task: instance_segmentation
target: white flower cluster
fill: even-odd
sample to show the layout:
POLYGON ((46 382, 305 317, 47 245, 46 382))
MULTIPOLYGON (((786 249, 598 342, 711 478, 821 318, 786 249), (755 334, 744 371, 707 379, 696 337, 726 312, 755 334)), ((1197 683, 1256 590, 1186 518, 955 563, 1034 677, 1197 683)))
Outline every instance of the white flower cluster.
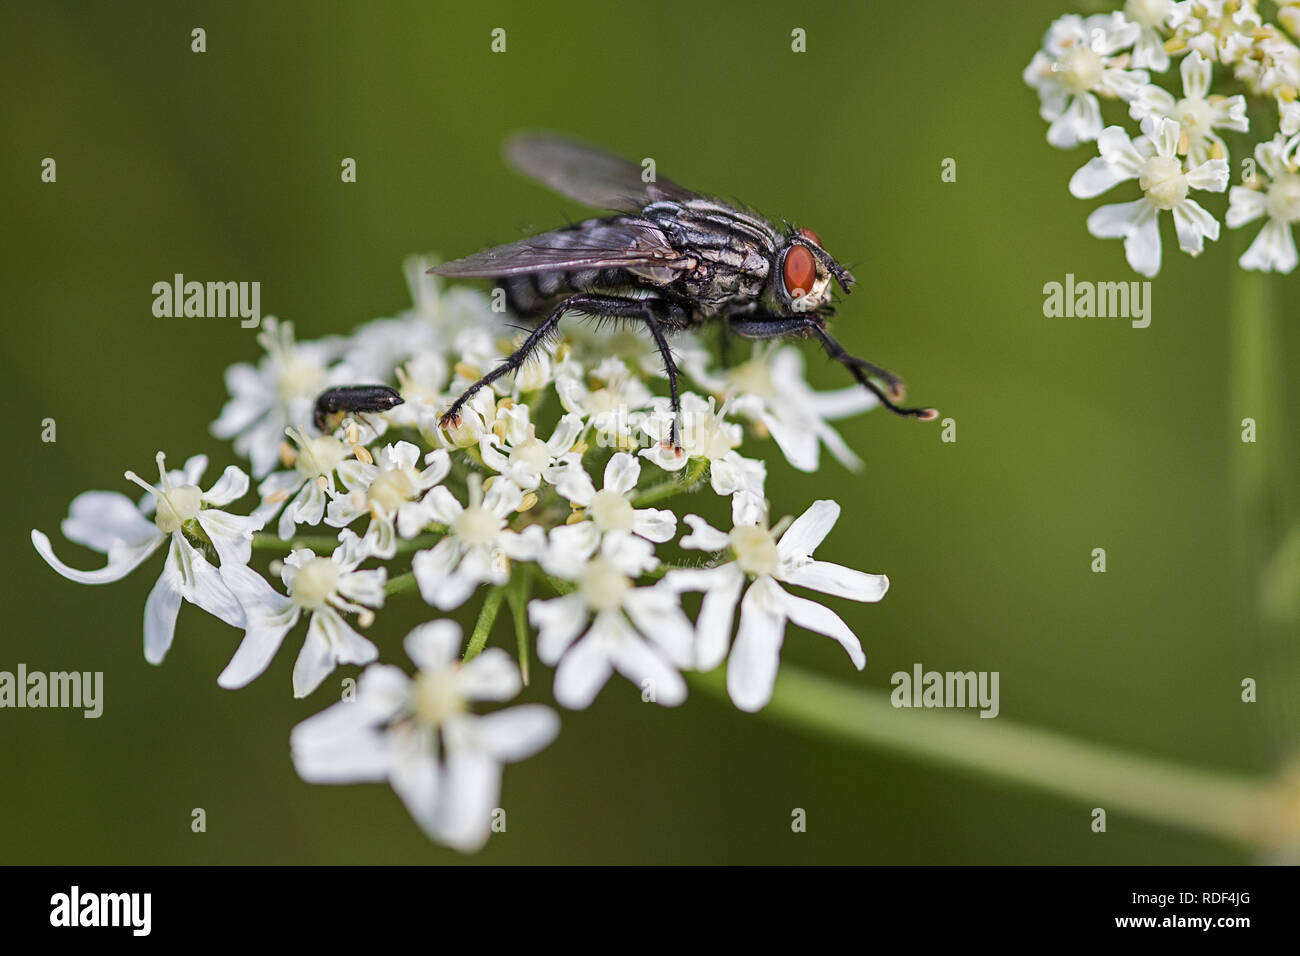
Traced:
POLYGON ((1125 181, 1136 180, 1141 195, 1135 200, 1099 207, 1087 218, 1088 231, 1099 238, 1123 238, 1129 266, 1144 276, 1155 276, 1161 267, 1160 211, 1171 211, 1179 248, 1193 256, 1200 254, 1205 239, 1218 240, 1220 222, 1189 195, 1192 190, 1221 193, 1228 189, 1231 159, 1222 132, 1254 135, 1253 155, 1241 161, 1241 185, 1230 188, 1225 222, 1236 229, 1263 217, 1265 224, 1238 263, 1245 269, 1290 273, 1300 261, 1291 229, 1300 218, 1300 48, 1291 37, 1300 35, 1300 2, 1276 3, 1278 25, 1265 22, 1253 0, 1127 0, 1121 11, 1090 16, 1066 15, 1054 22, 1024 73, 1024 81, 1038 92, 1049 144, 1062 149, 1096 141, 1099 154, 1072 177, 1069 191, 1078 198, 1091 199, 1125 181), (1121 125, 1103 126, 1102 100, 1122 102, 1140 132, 1135 138, 1121 125), (1152 74, 1168 74, 1179 57, 1179 82, 1171 90, 1152 82, 1152 74), (1213 92, 1216 78, 1247 92, 1230 95, 1213 92), (1248 116, 1248 105, 1262 105, 1256 116, 1248 116))
POLYGON ((399 316, 365 323, 350 337, 298 343, 289 324, 267 319, 259 340, 267 353, 258 365, 234 365, 225 376, 232 396, 211 428, 250 463, 258 500, 241 511, 233 505, 249 492, 249 475, 232 465, 206 493, 200 484, 208 460, 200 454, 172 472, 159 452, 157 484, 126 474, 147 493, 136 502, 117 492, 91 491, 74 498, 62 529, 67 539, 108 555, 103 569, 80 572, 56 558, 46 534, 31 532, 36 549, 60 575, 88 584, 118 581, 167 542, 167 557, 144 610, 146 660, 159 664, 170 646, 182 600, 208 611, 245 634, 217 682, 239 688, 260 676, 305 617, 305 631, 291 676, 295 697, 314 692, 339 665, 367 665, 353 693, 293 729, 291 751, 301 777, 317 782, 388 781, 429 836, 465 852, 481 847, 490 831, 503 765, 534 754, 554 739, 560 724, 553 709, 536 703, 476 714, 473 709, 515 698, 527 678, 531 636, 541 661, 554 668, 554 701, 569 709, 587 708, 616 671, 646 700, 672 707, 687 696, 683 672, 727 666, 726 684, 737 707, 757 711, 771 699, 787 621, 835 639, 860 671, 866 662, 859 640, 835 612, 787 586, 868 603, 882 599, 889 580, 813 558, 840 515, 835 501, 817 500, 798 518, 770 522, 763 460, 740 453, 745 439, 772 440, 796 469, 815 471, 822 445, 851 468, 860 464, 828 422, 870 408, 877 402, 864 388, 813 392, 794 346, 759 347, 741 364, 724 369, 688 335, 678 342, 681 364, 701 390, 682 396, 680 446, 670 442, 672 417, 655 348, 635 334, 594 334, 575 321, 552 353, 476 392, 453 427, 441 428, 440 417, 457 395, 506 356, 519 332, 476 291, 442 288, 416 257, 407 264, 416 306, 399 316), (366 635, 388 600, 407 593, 446 613, 481 595, 483 606, 467 646, 456 623, 436 617, 408 634, 404 647, 417 672, 379 661, 386 651, 366 635), (336 385, 382 383, 396 387, 404 401, 385 413, 353 413, 325 432, 313 424, 316 395, 336 385), (703 488, 730 501, 731 530, 656 505, 703 488), (514 616, 519 663, 503 649, 484 646, 503 604, 514 616), (270 576, 250 563, 255 550, 270 558, 270 576))

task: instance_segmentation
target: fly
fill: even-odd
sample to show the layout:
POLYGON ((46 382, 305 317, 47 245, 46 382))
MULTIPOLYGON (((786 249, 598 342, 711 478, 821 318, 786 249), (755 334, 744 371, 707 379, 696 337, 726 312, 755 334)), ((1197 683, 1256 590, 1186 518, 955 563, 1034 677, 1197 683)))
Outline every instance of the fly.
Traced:
POLYGON ((640 165, 578 141, 547 134, 520 134, 506 140, 505 158, 517 170, 573 200, 618 214, 589 220, 487 250, 428 270, 446 276, 497 279, 513 312, 537 323, 518 349, 459 396, 442 417, 443 428, 458 424, 460 409, 477 390, 520 367, 553 333, 564 313, 638 321, 644 325, 664 361, 674 415, 673 444, 678 444, 678 371, 668 342, 671 334, 717 323, 727 333, 748 339, 812 337, 886 407, 897 414, 930 421, 938 416, 934 408, 900 408, 905 386, 897 375, 845 351, 827 330, 835 284, 847 295, 855 280, 826 250, 816 232, 805 228, 779 228, 757 214, 696 193, 665 179, 644 183, 640 165))

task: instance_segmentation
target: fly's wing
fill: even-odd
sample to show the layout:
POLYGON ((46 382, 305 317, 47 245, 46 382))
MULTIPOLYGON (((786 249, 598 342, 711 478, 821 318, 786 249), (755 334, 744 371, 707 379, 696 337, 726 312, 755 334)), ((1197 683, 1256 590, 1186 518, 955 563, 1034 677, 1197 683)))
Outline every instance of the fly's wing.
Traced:
POLYGON ((432 268, 430 272, 449 277, 501 277, 522 274, 609 268, 623 268, 657 281, 668 281, 676 271, 692 267, 695 260, 680 255, 670 246, 661 230, 651 222, 639 219, 613 219, 586 223, 574 227, 556 230, 490 249, 432 268))
POLYGON ((644 182, 640 165, 585 143, 546 133, 521 133, 508 138, 504 145, 505 158, 516 170, 567 197, 590 207, 637 213, 650 204, 665 199, 679 201, 701 198, 697 194, 666 179, 659 178, 656 182, 644 182))

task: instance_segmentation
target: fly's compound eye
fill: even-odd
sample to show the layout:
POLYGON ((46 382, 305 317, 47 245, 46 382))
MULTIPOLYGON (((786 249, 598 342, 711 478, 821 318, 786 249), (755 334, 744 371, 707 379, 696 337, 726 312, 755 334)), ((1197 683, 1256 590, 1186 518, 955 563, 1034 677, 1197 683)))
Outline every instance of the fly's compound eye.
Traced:
POLYGON ((813 230, 804 228, 797 229, 797 234, 810 241, 820 248, 824 248, 819 236, 813 230))
POLYGON ((816 266, 814 257, 807 247, 798 244, 790 245, 785 257, 782 270, 785 287, 788 295, 796 299, 806 295, 812 290, 816 275, 816 266))

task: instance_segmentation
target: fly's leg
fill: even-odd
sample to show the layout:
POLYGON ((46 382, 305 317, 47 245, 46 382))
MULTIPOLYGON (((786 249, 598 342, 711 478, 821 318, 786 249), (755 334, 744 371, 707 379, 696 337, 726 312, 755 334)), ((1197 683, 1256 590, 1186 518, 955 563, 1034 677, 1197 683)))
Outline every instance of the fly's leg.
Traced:
POLYGON ((845 366, 859 383, 873 393, 885 407, 897 414, 927 421, 938 417, 937 411, 930 408, 905 408, 895 404, 903 395, 902 381, 895 375, 867 361, 850 354, 826 331, 823 320, 819 316, 809 315, 795 318, 759 318, 731 319, 730 324, 731 330, 741 337, 755 339, 814 336, 819 340, 829 357, 845 366), (887 382, 887 389, 883 390, 872 379, 873 375, 887 382))
POLYGON ((678 421, 680 414, 676 367, 665 333, 685 329, 690 316, 682 306, 661 298, 630 298, 590 293, 580 293, 571 296, 559 303, 529 335, 520 347, 501 364, 468 388, 451 406, 439 422, 444 429, 458 424, 460 410, 476 391, 520 367, 557 327, 561 317, 567 312, 572 311, 595 317, 638 319, 644 321, 665 362, 665 369, 669 382, 674 420, 672 439, 674 447, 680 448, 678 421))

